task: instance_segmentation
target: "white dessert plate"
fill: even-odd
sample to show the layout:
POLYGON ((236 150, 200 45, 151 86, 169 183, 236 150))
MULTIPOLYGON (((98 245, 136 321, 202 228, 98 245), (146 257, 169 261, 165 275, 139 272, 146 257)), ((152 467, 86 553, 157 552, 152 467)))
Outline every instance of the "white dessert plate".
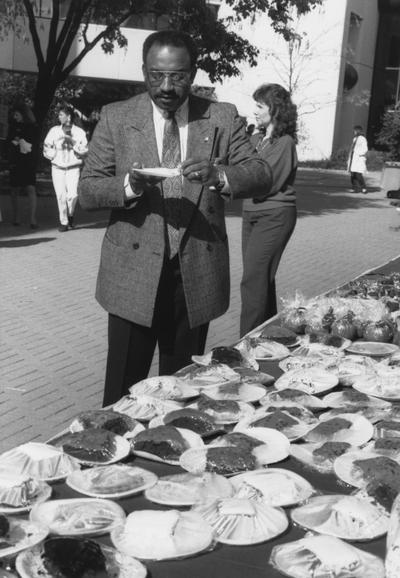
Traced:
POLYGON ((144 168, 140 169, 138 168, 133 168, 132 171, 145 176, 152 176, 160 178, 167 178, 179 176, 181 172, 179 168, 155 167, 151 168, 144 168))
POLYGON ((389 515, 384 508, 378 506, 368 499, 355 496, 338 495, 325 495, 311 497, 306 504, 292 510, 291 515, 293 522, 305 528, 322 534, 326 534, 350 541, 364 541, 371 540, 381 537, 388 531, 389 523, 389 515))
MULTIPOLYGON (((112 578, 145 578, 147 571, 144 565, 133 557, 122 554, 113 548, 100 544, 102 552, 106 560, 107 577, 112 578)), ((42 555, 42 547, 38 545, 19 554, 16 560, 16 568, 21 578, 54 578, 54 574, 47 571, 44 565, 42 555)))
MULTIPOLYGON (((251 368, 255 370, 259 370, 259 366, 255 358, 250 351, 242 347, 240 349, 239 344, 233 348, 237 349, 241 354, 241 361, 236 362, 238 366, 251 368)), ((193 355, 191 359, 196 364, 200 366, 209 366, 214 363, 213 358, 213 351, 210 351, 203 355, 193 355)))
POLYGON ((50 483, 64 480, 71 472, 80 468, 79 462, 58 448, 46 443, 34 442, 28 442, 12 449, 0 455, 0 475, 3 473, 7 475, 10 471, 16 475, 35 478, 40 481, 50 483))
POLYGON ((222 497, 232 497, 234 493, 234 488, 229 480, 223 476, 210 472, 204 472, 203 474, 197 475, 189 473, 182 473, 161 477, 156 484, 149 489, 145 491, 145 497, 149 500, 159 504, 171 506, 191 506, 201 501, 222 497))
MULTIPOLYGON (((350 485, 359 488, 363 488, 370 481, 364 477, 362 470, 355 465, 354 462, 360 460, 367 460, 369 459, 387 457, 380 454, 363 450, 360 450, 346 453, 334 460, 334 471, 338 478, 350 485)), ((398 462, 392 458, 387 458, 397 462, 398 462)))
POLYGON ((35 523, 22 519, 9 517, 8 519, 10 527, 8 533, 1 538, 0 559, 15 557, 19 552, 31 548, 47 537, 48 533, 48 529, 45 525, 35 523))
POLYGON ((387 376, 378 375, 374 374, 360 377, 355 379, 353 383, 353 388, 358 391, 374 397, 377 397, 389 401, 400 401, 400 379, 397 375, 387 376))
MULTIPOLYGON (((253 406, 248 403, 244 402, 238 401, 238 412, 232 412, 228 410, 224 411, 217 411, 210 408, 200 409, 214 418, 215 424, 219 424, 223 425, 228 424, 232 424, 236 423, 241 420, 249 418, 253 415, 255 410, 253 406)), ((195 409, 199 409, 199 405, 197 401, 187 406, 195 409)), ((218 401, 224 401, 223 399, 218 401)))
POLYGON ((319 369, 325 372, 327 365, 334 365, 335 367, 335 363, 332 364, 332 359, 329 358, 329 363, 327 364, 320 358, 315 356, 296 356, 292 354, 291 356, 284 359, 280 361, 278 365, 280 369, 284 372, 295 370, 305 370, 311 368, 319 369))
POLYGON ((248 338, 246 338, 237 345, 238 349, 245 352, 249 352, 257 361, 279 361, 289 356, 291 353, 288 347, 277 342, 266 339, 267 340, 263 340, 248 338))
POLYGON ((299 404, 312 411, 318 411, 328 408, 324 402, 324 401, 315 396, 296 389, 291 389, 287 388, 287 389, 269 391, 264 398, 260 399, 260 404, 264 406, 274 405, 277 402, 282 403, 282 402, 289 406, 293 403, 299 404))
POLYGON ((157 483, 158 477, 153 473, 139 467, 120 464, 105 466, 101 466, 74 472, 67 477, 66 484, 74 490, 85 495, 96 498, 119 499, 139 493, 151 487, 157 483))
MULTIPOLYGON (((290 442, 284 434, 276 430, 270 428, 260 427, 249 428, 244 426, 237 425, 232 432, 236 433, 242 433, 263 443, 252 450, 254 455, 262 466, 281 461, 288 457, 290 450, 290 442)), ((229 435, 217 438, 210 443, 207 447, 220 446, 218 447, 234 445, 230 440, 229 435)))
POLYGON ((227 400, 240 401, 248 403, 260 401, 265 395, 266 391, 264 387, 251 384, 241 383, 236 383, 231 385, 227 385, 208 388, 206 392, 209 397, 216 400, 227 400))
POLYGON ((365 417, 356 413, 343 413, 329 419, 332 420, 341 419, 351 423, 350 427, 339 429, 331 432, 327 431, 321 431, 321 423, 327 424, 326 423, 331 420, 324 419, 323 413, 320 418, 320 423, 308 432, 304 437, 305 441, 312 442, 337 441, 347 442, 355 446, 360 446, 368 442, 373 437, 374 427, 372 423, 368 421, 365 417))
POLYGON ((24 513, 30 510, 34 505, 47 501, 50 497, 52 492, 52 488, 45 482, 39 481, 36 493, 29 501, 26 505, 22 506, 12 507, 14 506, 8 506, 5 504, 0 504, 0 513, 6 515, 13 514, 17 514, 24 513))
MULTIPOLYGON (((334 456, 325 458, 314 455, 314 451, 318 449, 327 442, 309 442, 307 443, 292 444, 290 450, 292 456, 307 466, 322 473, 334 473, 333 464, 337 456, 334 456)), ((350 451, 354 451, 355 447, 350 444, 344 453, 350 451)))
MULTIPOLYGON (((183 428, 176 428, 178 431, 186 441, 189 446, 188 450, 189 449, 196 448, 204 448, 204 443, 200 435, 190 430, 183 428)), ((163 459, 163 458, 145 451, 139 450, 135 450, 133 446, 132 453, 135 455, 154 461, 167 464, 174 465, 179 465, 179 459, 175 460, 163 459)))
POLYGON ((305 538, 284 544, 275 546, 272 551, 270 558, 270 564, 283 574, 295 578, 339 577, 348 578, 384 578, 385 570, 383 561, 378 557, 353 546, 335 537, 308 533, 305 538))
POLYGON ((113 406, 115 410, 126 414, 135 419, 146 422, 158 415, 181 408, 183 406, 183 402, 159 399, 146 394, 141 394, 136 397, 130 396, 125 396, 122 398, 113 406))
POLYGON ((263 503, 275 507, 284 507, 296 505, 308 499, 315 491, 311 484, 304 478, 297 474, 289 470, 278 468, 269 468, 250 472, 246 472, 232 477, 230 480, 236 490, 236 497, 246 497, 250 499, 261 499, 263 503))
POLYGON ((30 518, 31 522, 47 526, 50 533, 59 535, 80 536, 91 536, 107 534, 114 528, 122 524, 125 519, 125 514, 123 509, 116 503, 110 500, 90 498, 64 499, 48 501, 33 507, 30 513, 30 518))
POLYGON ((199 389, 206 389, 210 387, 227 384, 231 384, 240 381, 240 374, 235 370, 225 364, 214 364, 205 366, 192 365, 185 368, 176 373, 176 377, 177 377, 191 387, 199 389))
POLYGON ((111 541, 118 550, 124 554, 143 560, 169 560, 189 557, 212 548, 214 544, 214 534, 211 526, 198 514, 191 511, 183 512, 175 510, 158 511, 154 510, 143 510, 130 513, 124 524, 114 529, 111 533, 111 541))
POLYGON ((289 388, 292 389, 297 389, 306 393, 318 395, 335 387, 338 383, 338 377, 332 373, 311 367, 312 368, 297 370, 290 370, 283 374, 275 383, 275 389, 280 390, 289 388))
MULTIPOLYGON (((81 458, 73 456, 76 461, 83 465, 92 466, 107 465, 115 463, 123 459, 129 455, 131 447, 129 440, 121 436, 108 432, 111 436, 114 442, 115 446, 112 451, 113 455, 110 459, 101 461, 93 459, 89 459, 81 458)), ((82 433, 82 435, 89 430, 85 430, 81 432, 75 432, 78 434, 82 433)), ((61 437, 60 442, 63 441, 61 437)), ((57 444, 57 440, 55 443, 57 444)))
POLYGON ((270 540, 283 533, 288 528, 288 518, 282 509, 274 508, 264 503, 242 498, 223 498, 213 501, 202 502, 193 507, 192 511, 197 513, 213 527, 218 542, 230 545, 251 545, 260 543, 270 540))
POLYGON ((377 342, 359 341, 354 342, 346 348, 347 352, 355 354, 358 354, 375 357, 381 357, 391 355, 399 351, 399 347, 392 343, 377 342))
MULTIPOLYGON (((205 422, 210 424, 210 429, 206 429, 202 432, 194 432, 201 436, 199 437, 206 438, 212 436, 225 431, 222 427, 222 425, 215 422, 212 417, 207 414, 210 418, 210 422, 205 422), (213 428, 211 430, 211 421, 214 421, 213 428)), ((172 424, 168 424, 167 414, 161 416, 157 416, 149 422, 149 428, 152 428, 164 425, 170 425, 176 427, 172 424)), ((189 429, 188 427, 183 429, 189 429)), ((179 409, 184 409, 183 407, 179 409)), ((190 409, 195 409, 194 407, 190 409)))
POLYGON ((356 413, 359 406, 367 406, 379 409, 390 409, 391 405, 389 402, 369 396, 365 393, 366 399, 359 391, 358 394, 361 397, 354 396, 354 399, 348 395, 354 391, 350 389, 339 392, 332 392, 323 397, 323 401, 327 407, 336 408, 353 406, 356 413))
POLYGON ((271 429, 284 436, 291 442, 301 438, 307 434, 313 426, 293 416, 289 413, 285 411, 284 407, 281 408, 277 407, 273 407, 271 412, 265 411, 262 415, 254 416, 250 419, 240 421, 234 428, 233 431, 243 431, 247 429, 250 431, 255 431, 259 429, 271 429), (264 417, 268 417, 268 415, 272 415, 273 411, 280 411, 286 416, 295 422, 288 425, 283 425, 278 429, 273 427, 273 425, 255 425, 256 422, 264 417))
POLYGON ((156 376, 154 377, 150 377, 135 384, 129 388, 130 394, 135 397, 145 394, 165 400, 182 401, 198 396, 198 393, 195 389, 188 386, 185 382, 174 376, 156 376))

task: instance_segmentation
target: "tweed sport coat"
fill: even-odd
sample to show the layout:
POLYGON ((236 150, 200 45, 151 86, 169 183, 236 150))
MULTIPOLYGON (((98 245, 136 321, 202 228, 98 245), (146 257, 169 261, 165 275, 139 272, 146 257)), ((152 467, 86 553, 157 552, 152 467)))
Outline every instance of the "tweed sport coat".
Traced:
MULTIPOLYGON (((162 188, 159 184, 145 192, 131 208, 125 207, 124 178, 135 160, 145 167, 160 166, 155 135, 151 100, 147 93, 127 100, 105 106, 93 135, 79 185, 79 201, 84 210, 111 208, 110 220, 103 240, 96 292, 97 301, 110 313, 147 327, 151 327, 165 249, 162 188)), ((228 243, 225 225, 224 201, 220 194, 199 183, 192 183, 184 178, 181 204, 180 243, 179 257, 190 325, 194 328, 223 314, 229 306, 230 282, 228 243)), ((271 186, 271 175, 268 165, 256 155, 234 106, 189 96, 187 158, 206 158, 221 163, 225 170, 232 198, 252 197, 265 194, 271 186)))

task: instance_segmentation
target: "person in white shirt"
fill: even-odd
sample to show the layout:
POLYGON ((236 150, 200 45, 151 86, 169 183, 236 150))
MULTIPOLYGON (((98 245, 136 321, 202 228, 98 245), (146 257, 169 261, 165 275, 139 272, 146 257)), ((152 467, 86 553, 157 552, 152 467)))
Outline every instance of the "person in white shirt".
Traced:
POLYGON ((64 232, 73 227, 73 219, 78 196, 77 190, 80 173, 84 158, 88 151, 88 144, 85 131, 74 124, 74 110, 69 104, 62 104, 58 110, 58 119, 60 124, 51 128, 45 139, 43 153, 45 157, 52 162, 52 180, 58 203, 60 225, 59 231, 64 232))
POLYGON ((366 171, 366 158, 368 151, 368 146, 367 141, 364 135, 363 129, 359 124, 354 127, 354 135, 348 159, 348 164, 347 168, 350 173, 352 187, 354 192, 357 193, 361 192, 365 195, 367 193, 366 182, 365 184, 364 174, 366 171))

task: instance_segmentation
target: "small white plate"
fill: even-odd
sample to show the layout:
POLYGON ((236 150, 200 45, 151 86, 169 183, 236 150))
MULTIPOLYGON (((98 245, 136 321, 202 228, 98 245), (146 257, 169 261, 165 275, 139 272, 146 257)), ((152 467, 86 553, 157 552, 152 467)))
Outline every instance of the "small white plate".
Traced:
POLYGON ((389 401, 400 401, 400 380, 396 375, 392 376, 368 375, 354 379, 353 388, 358 391, 374 397, 377 397, 389 401))
MULTIPOLYGON (((76 461, 83 465, 93 466, 106 465, 112 464, 117 462, 123 459, 129 455, 131 447, 129 441, 125 438, 121 436, 108 432, 113 438, 115 443, 114 456, 108 460, 101 461, 79 458, 71 455, 76 461)), ((84 434, 84 431, 90 431, 85 429, 83 432, 76 432, 84 434)))
POLYGON ((50 497, 52 492, 52 488, 45 482, 39 481, 37 491, 27 505, 23 506, 14 507, 0 504, 0 513, 6 515, 13 514, 17 514, 24 513, 28 511, 37 504, 47 501, 50 497))
POLYGON ((232 384, 240 381, 241 378, 239 372, 224 364, 214 364, 206 366, 200 365, 192 365, 177 372, 176 377, 189 386, 198 389, 206 389, 209 387, 232 384))
POLYGON ((243 431, 248 428, 251 431, 255 431, 259 429, 271 429, 284 436, 291 442, 301 438, 307 434, 313 426, 294 417, 284 410, 284 408, 281 409, 277 408, 272 408, 272 412, 265 411, 263 416, 258 415, 257 417, 253 416, 250 420, 244 420, 240 422, 235 426, 233 431, 243 431), (281 430, 276 429, 271 426, 263 425, 254 425, 254 422, 266 416, 276 410, 281 411, 294 420, 296 423, 289 425, 281 430))
POLYGON ((296 389, 312 395, 318 395, 335 387, 338 383, 338 377, 332 373, 313 368, 307 368, 309 369, 294 370, 286 371, 275 383, 275 389, 280 390, 289 388, 292 389, 296 389))
POLYGON ((374 452, 369 452, 365 450, 357 450, 359 451, 349 452, 344 454, 336 459, 334 463, 334 469, 335 473, 341 480, 350 485, 359 488, 363 488, 371 480, 365 480, 361 469, 354 465, 354 462, 358 460, 365 460, 375 458, 382 458, 382 455, 374 452))
POLYGON ((113 406, 115 410, 128 415, 131 417, 140 421, 148 421, 158 415, 181 408, 184 403, 170 400, 162 400, 146 394, 143 394, 136 397, 130 396, 125 396, 122 398, 113 406))
MULTIPOLYGON (((253 415, 255 410, 253 406, 248 403, 238 401, 238 413, 233 413, 226 410, 218 411, 211 408, 202 409, 201 411, 203 411, 209 415, 214 418, 215 424, 225 425, 226 424, 232 424, 236 423, 241 420, 249 418, 253 415)), ((193 408, 198 409, 198 402, 196 402, 188 406, 193 408)), ((218 401, 224 401, 223 399, 218 401)))
POLYGON ((260 400, 260 404, 263 406, 268 406, 277 403, 285 403, 288 407, 293 403, 300 404, 310 411, 318 411, 328 408, 324 401, 313 395, 298 390, 290 390, 296 394, 291 398, 285 396, 286 388, 278 391, 273 389, 274 390, 268 392, 265 397, 260 400))
MULTIPOLYGON (((202 432, 198 431, 195 432, 203 438, 206 438, 225 431, 221 426, 220 428, 213 418, 208 413, 207 415, 209 418, 209 422, 204 421, 210 425, 210 429, 205 429, 202 432), (213 426, 211 430, 211 425, 213 426)), ((161 416, 157 416, 149 422, 149 428, 152 428, 164 425, 170 425, 173 427, 177 427, 172 423, 168 423, 168 414, 161 416)), ((198 411, 196 408, 189 408, 198 411)), ((195 431, 193 428, 189 431, 195 431)), ((191 429, 187 427, 183 429, 191 429)), ((183 410, 186 408, 180 408, 183 410)))
POLYGON ((278 468, 269 468, 241 474, 232 477, 230 480, 236 490, 236 497, 256 497, 261 493, 262 501, 267 504, 274 507, 283 507, 292 506, 302 502, 310 497, 315 491, 311 484, 304 478, 297 474, 289 470, 278 468))
POLYGON ((354 390, 349 389, 339 392, 333 392, 323 397, 323 400, 327 407, 336 408, 346 407, 353 406, 356 414, 358 406, 367 406, 372 408, 381 409, 390 409, 391 405, 390 403, 380 399, 368 396, 366 393, 368 399, 357 399, 357 397, 353 400, 349 397, 348 392, 352 392, 354 390))
POLYGON ((59 535, 78 536, 91 536, 107 534, 114 528, 124 523, 125 519, 125 514, 123 509, 116 503, 110 500, 90 498, 64 499, 48 501, 33 507, 30 513, 30 518, 31 522, 47 526, 50 533, 59 535))
POLYGON ((181 172, 179 168, 154 167, 152 168, 144 168, 140 169, 136 168, 132 169, 132 171, 145 176, 152 176, 160 178, 166 178, 180 176, 181 172))
POLYGON ((234 384, 207 388, 206 393, 210 398, 217 400, 229 400, 246 402, 248 403, 260 401, 266 394, 266 390, 264 387, 245 383, 238 383, 234 384))
POLYGON ((368 499, 355 496, 338 495, 325 495, 311 497, 306 504, 292 510, 291 515, 293 522, 304 528, 320 533, 351 541, 363 541, 375 539, 382 536, 388 531, 389 523, 389 515, 383 508, 378 506, 368 499))
MULTIPOLYGON (((304 437, 305 441, 313 442, 336 441, 349 442, 351 445, 360 446, 368 442, 373 437, 374 427, 372 423, 368 421, 365 417, 356 413, 346 413, 340 414, 331 419, 341 418, 351 423, 351 426, 345 429, 340 429, 330 434, 322 435, 317 429, 321 424, 310 430, 304 437)), ((326 422, 329 420, 325 419, 323 413, 320 417, 320 422, 326 422)))
MULTIPOLYGON (((204 443, 201 437, 196 433, 190 430, 183 428, 175 428, 179 432, 189 445, 188 449, 197 448, 204 448, 204 443)), ((154 461, 167 464, 174 465, 179 465, 179 460, 170 460, 164 459, 154 454, 149 453, 145 451, 139 450, 135 450, 133 445, 132 454, 154 461)))
MULTIPOLYGON (((147 571, 144 565, 133 557, 122 554, 113 548, 100 544, 102 552, 106 560, 107 575, 111 578, 145 578, 147 571)), ((42 547, 40 545, 19 554, 16 560, 16 569, 22 578, 53 578, 55 574, 50 574, 46 569, 43 563, 42 552, 42 547)))
POLYGON ((183 401, 197 396, 198 392, 193 388, 189 387, 185 382, 174 376, 156 376, 148 378, 137 383, 130 387, 129 390, 132 396, 135 397, 145 394, 164 400, 183 401))
POLYGON ((119 499, 139 493, 156 484, 158 477, 153 473, 139 467, 118 464, 118 465, 103 466, 77 471, 68 476, 66 480, 67 485, 79 493, 96 498, 119 499), (119 491, 111 491, 101 488, 101 481, 98 486, 93 486, 93 482, 97 476, 108 473, 126 481, 127 490, 119 491))
POLYGON ((8 519, 10 527, 8 534, 2 538, 11 545, 8 547, 4 547, 0 548, 0 559, 13 557, 20 552, 29 548, 31 548, 47 537, 48 533, 48 529, 45 525, 36 523, 22 519, 9 517, 8 519))
MULTIPOLYGON (((314 442, 308 442, 306 443, 292 444, 290 450, 292 456, 307 466, 322 473, 334 473, 333 464, 336 458, 330 459, 329 458, 323 459, 320 457, 314 455, 314 450, 318 449, 327 442, 312 443, 314 442)), ((350 451, 354 451, 355 447, 350 444, 345 453, 350 451)))
POLYGON ((220 497, 231 497, 234 493, 234 488, 228 479, 221 475, 208 472, 198 475, 188 473, 183 473, 165 476, 159 479, 156 485, 145 491, 145 497, 149 500, 156 503, 169 506, 191 506, 205 499, 212 499, 220 497))
POLYGON ((359 354, 369 356, 374 356, 381 357, 391 355, 399 351, 399 347, 392 343, 377 342, 359 341, 354 342, 346 348, 347 352, 355 354, 359 354))

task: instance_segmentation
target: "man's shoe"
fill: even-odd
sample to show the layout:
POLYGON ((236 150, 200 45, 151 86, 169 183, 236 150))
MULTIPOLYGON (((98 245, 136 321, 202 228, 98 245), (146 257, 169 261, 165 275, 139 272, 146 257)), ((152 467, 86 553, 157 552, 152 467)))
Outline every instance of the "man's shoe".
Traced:
POLYGON ((58 229, 59 232, 64 232, 68 231, 68 225, 60 225, 58 229))
POLYGON ((367 194, 367 189, 362 189, 362 191, 360 191, 364 194, 367 194))
POLYGON ((31 223, 30 226, 31 229, 34 230, 38 229, 39 227, 37 223, 31 223))
POLYGON ((73 220, 73 216, 68 216, 68 223, 70 228, 74 228, 75 226, 73 220))

